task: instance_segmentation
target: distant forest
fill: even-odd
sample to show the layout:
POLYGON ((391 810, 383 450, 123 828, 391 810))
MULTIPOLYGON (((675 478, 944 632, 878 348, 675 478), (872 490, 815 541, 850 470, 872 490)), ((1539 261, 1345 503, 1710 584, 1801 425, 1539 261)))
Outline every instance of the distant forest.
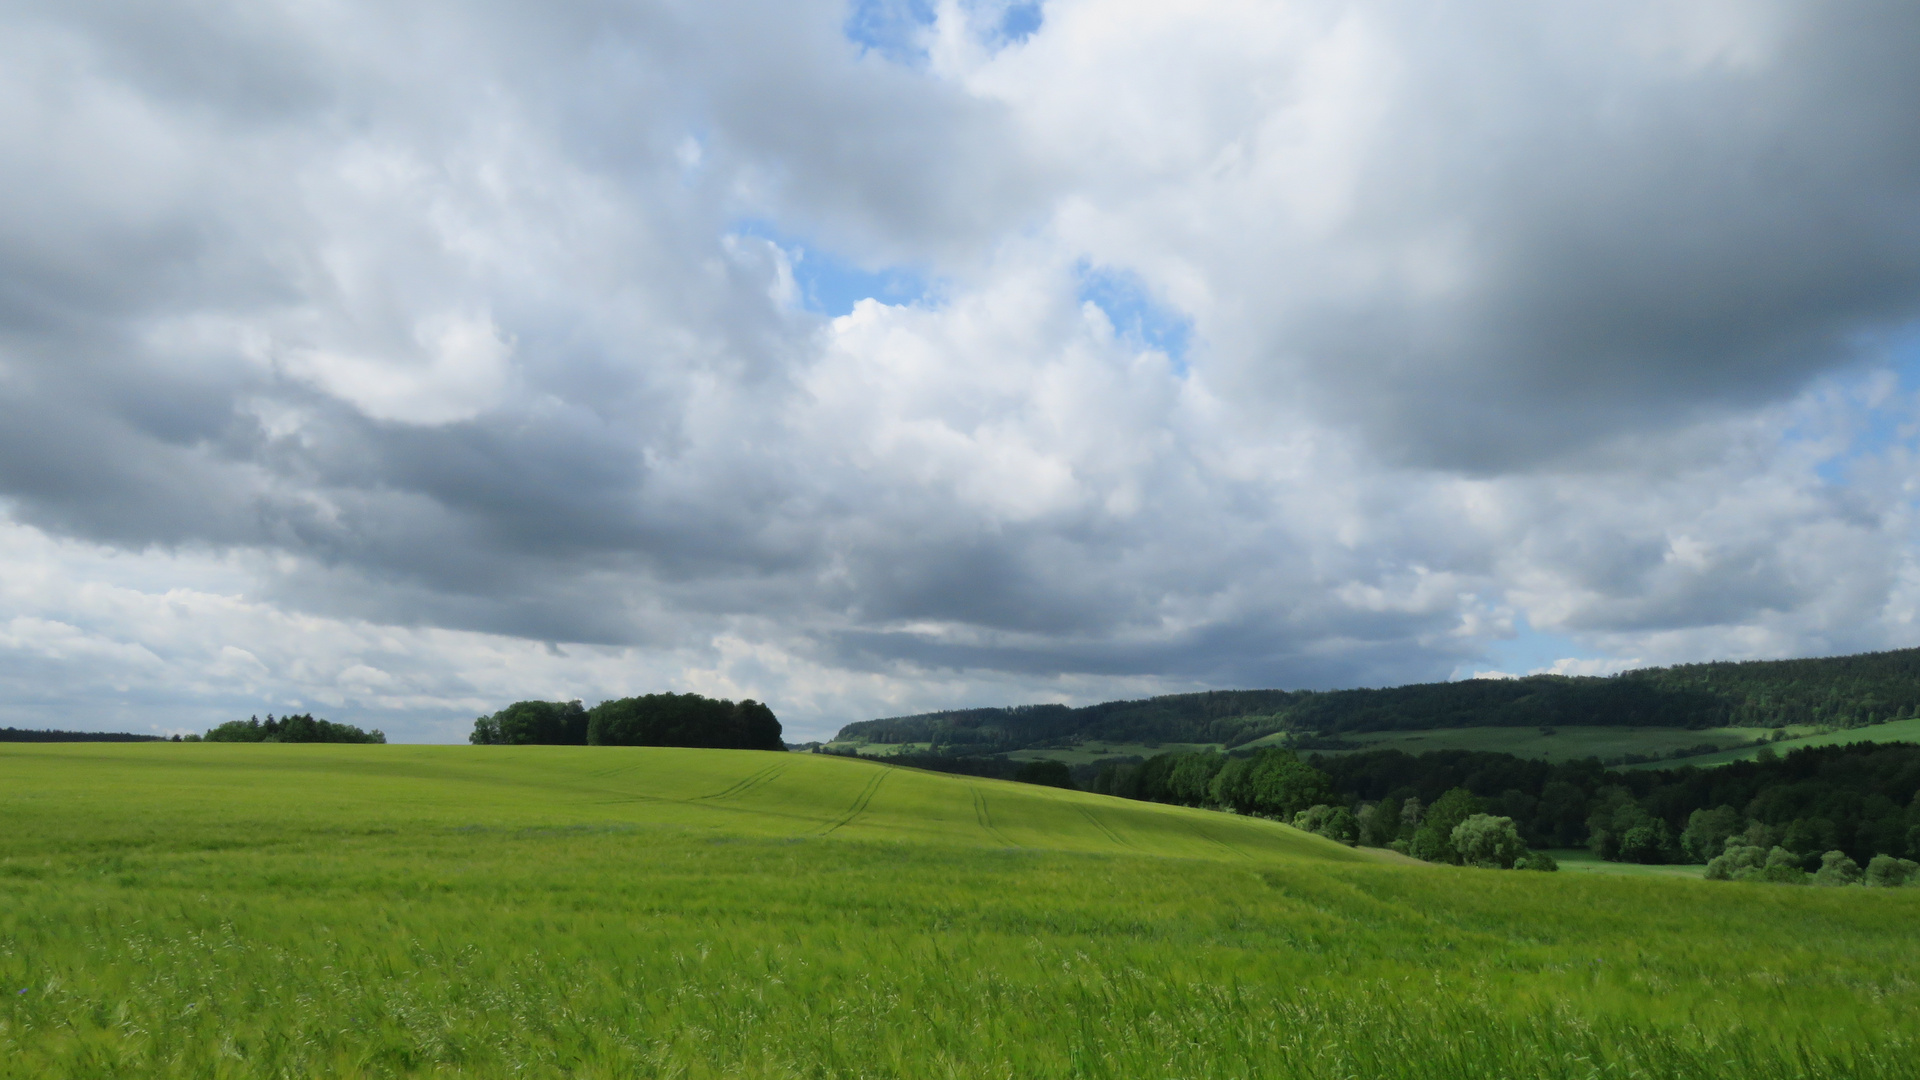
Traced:
POLYGON ((277 720, 270 712, 263 723, 257 716, 245 721, 232 721, 221 724, 206 733, 203 741, 216 742, 275 743, 339 743, 384 744, 387 738, 380 730, 364 731, 358 727, 315 718, 310 714, 287 715, 277 720))
POLYGON ((59 742, 64 743, 164 741, 164 737, 125 733, 77 732, 66 731, 17 729, 9 727, 0 729, 0 742, 59 742))
POLYGON ((1216 691, 1085 706, 1041 705, 946 711, 852 723, 840 730, 838 740, 881 744, 926 743, 935 754, 980 755, 1093 741, 1116 743, 1221 743, 1230 748, 1282 730, 1326 739, 1349 733, 1475 726, 1650 726, 1700 729, 1723 726, 1780 727, 1798 723, 1846 729, 1920 714, 1920 648, 1818 659, 1708 663, 1636 670, 1609 677, 1534 676, 1321 692, 1268 690, 1216 691))

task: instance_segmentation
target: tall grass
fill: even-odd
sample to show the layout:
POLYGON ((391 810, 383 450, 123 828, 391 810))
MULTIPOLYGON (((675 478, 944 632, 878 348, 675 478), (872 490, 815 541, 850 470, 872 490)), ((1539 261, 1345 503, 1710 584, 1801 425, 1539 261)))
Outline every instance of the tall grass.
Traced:
POLYGON ((1215 836, 1117 818, 1116 837, 1188 836, 1192 857, 1131 855, 1118 839, 1099 851, 1012 848, 984 837, 975 798, 984 789, 991 828, 1026 838, 1056 809, 1064 829, 1084 800, 898 771, 869 791, 876 766, 841 763, 783 794, 763 777, 754 811, 699 806, 757 773, 756 755, 632 755, 622 804, 608 798, 607 758, 561 762, 489 748, 362 748, 281 757, 253 755, 0 755, 0 1025, 0 1072, 10 1076, 1343 1077, 1889 1077, 1918 1075, 1911 1028, 1920 993, 1911 977, 1920 895, 1494 872, 1336 861, 1265 822, 1215 836), (831 829, 865 798, 868 814, 900 816, 861 840, 859 821, 831 829), (395 750, 438 768, 394 779, 395 750))

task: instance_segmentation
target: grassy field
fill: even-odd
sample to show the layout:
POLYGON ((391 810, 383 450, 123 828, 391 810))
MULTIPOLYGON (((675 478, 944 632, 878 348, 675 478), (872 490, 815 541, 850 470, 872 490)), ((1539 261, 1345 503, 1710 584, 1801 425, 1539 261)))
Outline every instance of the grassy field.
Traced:
MULTIPOLYGON (((1344 739, 1364 744, 1364 749, 1396 749, 1412 754, 1438 750, 1467 750, 1500 752, 1526 758, 1561 761, 1595 757, 1606 760, 1629 754, 1663 755, 1709 742, 1729 747, 1771 735, 1771 730, 1739 728, 1694 729, 1643 727, 1568 727, 1557 728, 1552 735, 1542 734, 1538 728, 1480 727, 1343 734, 1344 739)), ((1335 754, 1355 751, 1314 751, 1335 754)))
POLYGON ((1825 890, 1579 873, 1547 875, 1390 864, 1269 822, 811 755, 621 748, 152 745, 0 745, 0 1076, 1145 1077, 1906 1077, 1920 1074, 1910 1019, 1920 1000, 1909 962, 1920 940, 1920 891, 1825 890))
POLYGON ((1549 852, 1557 862, 1561 872, 1576 873, 1593 873, 1647 877, 1702 879, 1705 869, 1704 865, 1650 865, 1605 861, 1586 848, 1573 849, 1554 849, 1549 852))
MULTIPOLYGON (((1798 737, 1768 744, 1776 753, 1785 754, 1796 748, 1864 743, 1880 743, 1899 742, 1920 743, 1920 718, 1910 718, 1864 727, 1815 734, 1808 729, 1790 729, 1795 732, 1807 732, 1798 737)), ((1685 763, 1705 767, 1740 760, 1752 760, 1761 748, 1755 745, 1685 759, 1685 763)), ((1655 764, 1635 766, 1641 768, 1660 767, 1655 764)))

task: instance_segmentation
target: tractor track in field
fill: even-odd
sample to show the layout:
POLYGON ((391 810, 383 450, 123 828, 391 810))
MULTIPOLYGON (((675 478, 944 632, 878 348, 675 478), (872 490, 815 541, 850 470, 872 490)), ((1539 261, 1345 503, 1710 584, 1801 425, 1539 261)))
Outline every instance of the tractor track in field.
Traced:
POLYGON ((1083 806, 1076 806, 1080 813, 1097 829, 1113 842, 1123 847, 1137 850, 1137 845, 1126 839, 1100 819, 1090 808, 1083 806))
POLYGON ((1008 847, 1019 847, 993 825, 987 805, 985 794, 975 785, 969 782, 968 787, 972 797, 977 821, 987 833, 1008 847))
POLYGON ((820 835, 827 835, 851 823, 865 813, 878 790, 893 770, 889 767, 883 767, 863 788, 846 815, 823 830, 820 835))
POLYGON ((1204 840, 1215 845, 1240 858, 1251 860, 1253 857, 1233 845, 1210 834, 1196 822, 1190 821, 1186 823, 1190 831, 1204 840))
POLYGON ((744 777, 722 791, 699 797, 700 800, 723 800, 737 797, 778 777, 787 767, 781 763, 775 763, 744 777))

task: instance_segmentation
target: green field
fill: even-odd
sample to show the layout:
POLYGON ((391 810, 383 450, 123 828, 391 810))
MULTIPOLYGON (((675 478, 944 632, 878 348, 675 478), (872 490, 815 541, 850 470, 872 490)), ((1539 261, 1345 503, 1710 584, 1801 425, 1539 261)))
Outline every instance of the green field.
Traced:
MULTIPOLYGON (((1438 750, 1463 750, 1501 752, 1525 758, 1564 761, 1595 757, 1605 760, 1632 754, 1664 756, 1674 751, 1710 742, 1730 747, 1770 736, 1769 729, 1729 728, 1699 729, 1642 727, 1568 727, 1554 728, 1555 734, 1544 734, 1537 728, 1477 727, 1343 734, 1344 739, 1365 744, 1365 750, 1394 749, 1414 754, 1438 750)), ((1354 751, 1312 751, 1337 754, 1354 751)))
POLYGON ((1920 941, 1920 890, 1813 889, 1580 873, 1550 875, 1391 864, 1266 821, 810 755, 638 748, 8 744, 0 752, 0 1076, 1142 1077, 1903 1077, 1920 1075, 1911 1022, 1920 1001, 1910 962, 1920 941))
MULTIPOLYGON (((1809 732, 1798 737, 1768 744, 1775 752, 1783 755, 1797 748, 1865 743, 1920 742, 1920 718, 1909 718, 1856 728, 1817 733, 1801 728, 1789 729, 1794 732, 1809 732)), ((1752 760, 1762 747, 1755 745, 1684 759, 1684 763, 1704 767, 1740 760, 1752 760)), ((1661 767, 1657 764, 1629 766, 1643 768, 1661 767)))

